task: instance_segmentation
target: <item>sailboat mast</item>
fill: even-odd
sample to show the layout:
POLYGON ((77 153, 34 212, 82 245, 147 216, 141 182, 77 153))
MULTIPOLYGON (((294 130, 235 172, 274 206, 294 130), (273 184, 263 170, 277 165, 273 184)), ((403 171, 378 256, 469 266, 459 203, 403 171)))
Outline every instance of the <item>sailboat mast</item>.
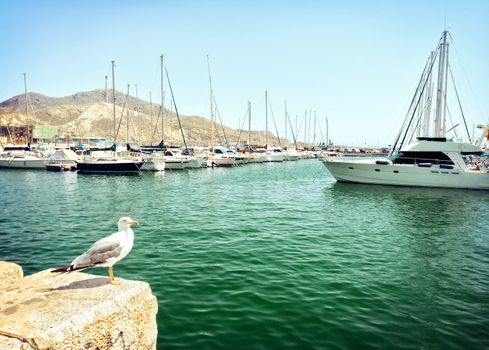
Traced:
POLYGON ((112 85, 113 109, 113 142, 116 143, 116 107, 115 103, 116 99, 115 94, 115 61, 112 61, 112 85))
POLYGON ((105 102, 108 103, 108 93, 107 80, 108 78, 106 74, 105 77, 105 102))
POLYGON ((265 109, 266 125, 265 142, 265 148, 268 149, 268 93, 269 92, 265 91, 265 109))
POLYGON ((329 125, 328 118, 326 115, 326 149, 328 149, 329 145, 329 125))
POLYGON ((314 111, 314 116, 313 133, 313 147, 315 147, 316 139, 316 120, 317 118, 316 111, 314 111))
POLYGON ((448 61, 447 59, 448 53, 447 36, 448 32, 444 30, 443 35, 443 41, 441 45, 440 52, 438 72, 437 91, 437 95, 435 117, 435 137, 440 137, 444 136, 445 125, 446 99, 446 81, 447 79, 446 74, 448 61))
MULTIPOLYGON (((137 118, 137 122, 139 125, 140 121, 140 113, 139 102, 138 91, 137 84, 135 84, 136 100, 137 118)), ((139 128, 140 130, 139 135, 138 137, 140 141, 141 139, 141 128, 139 128)))
POLYGON ((248 151, 251 151, 251 103, 252 102, 248 101, 248 151))
POLYGON ((208 54, 207 57, 208 72, 209 86, 209 90, 210 108, 211 128, 211 140, 210 138, 211 147, 214 147, 214 127, 215 123, 214 118, 213 95, 212 86, 212 82, 210 68, 210 60, 208 54))
POLYGON ((29 120, 28 107, 28 97, 27 92, 26 77, 26 73, 23 73, 24 79, 25 98, 25 106, 26 112, 27 136, 27 143, 29 144, 31 139, 30 136, 29 120))
POLYGON ((161 136, 162 142, 164 139, 164 117, 165 113, 164 106, 164 55, 162 54, 160 55, 161 73, 161 104, 160 102, 161 110, 161 136))
POLYGON ((284 110, 285 110, 284 114, 285 124, 285 139, 286 141, 284 142, 287 142, 287 136, 288 126, 287 121, 288 117, 287 108, 287 101, 285 100, 284 106, 285 106, 284 110))
POLYGON ((152 94, 150 90, 149 92, 150 108, 150 124, 152 127, 153 115, 153 111, 152 94))
MULTIPOLYGON (((126 144, 129 144, 129 121, 130 117, 129 110, 129 106, 127 106, 127 110, 126 125, 126 144)), ((130 88, 130 84, 127 84, 127 100, 126 104, 128 104, 129 94, 130 88)))

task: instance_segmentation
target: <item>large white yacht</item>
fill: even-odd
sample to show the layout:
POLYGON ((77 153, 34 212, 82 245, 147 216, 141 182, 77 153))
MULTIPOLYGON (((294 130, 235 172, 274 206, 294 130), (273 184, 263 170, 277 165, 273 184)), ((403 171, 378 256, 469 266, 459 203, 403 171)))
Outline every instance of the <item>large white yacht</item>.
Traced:
POLYGON ((450 68, 448 64, 448 32, 444 31, 437 47, 428 60, 406 118, 387 158, 367 159, 355 159, 344 157, 327 157, 321 160, 337 181, 370 184, 405 186, 450 188, 484 190, 489 190, 489 170, 487 157, 481 157, 483 153, 481 146, 484 138, 489 139, 488 126, 479 126, 483 131, 481 139, 476 141, 470 139, 466 142, 453 138, 449 140, 446 136, 447 132, 452 131, 456 126, 446 130, 447 94, 447 86, 448 74, 450 68), (434 119, 431 121, 431 101, 434 94, 431 92, 432 80, 431 73, 437 58, 439 62, 436 95, 436 105, 434 111, 434 119))
POLYGON ((380 159, 367 159, 349 160, 341 157, 327 158, 321 160, 337 181, 387 185, 470 189, 489 190, 489 169, 475 161, 476 157, 481 155, 481 148, 472 144, 449 141, 445 139, 422 139, 410 144, 402 149, 390 158, 380 159))

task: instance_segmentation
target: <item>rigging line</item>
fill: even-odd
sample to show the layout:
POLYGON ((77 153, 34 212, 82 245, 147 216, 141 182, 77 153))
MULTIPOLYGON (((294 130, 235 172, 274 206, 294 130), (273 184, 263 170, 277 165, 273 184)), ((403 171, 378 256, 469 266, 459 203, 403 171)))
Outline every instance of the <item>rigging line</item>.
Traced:
POLYGON ((296 135, 299 135, 300 134, 303 122, 303 119, 301 118, 299 125, 297 129, 296 135))
MULTIPOLYGON (((33 106, 30 98, 30 94, 28 93, 27 92, 27 97, 29 106, 33 115, 33 120, 32 124, 36 123, 35 124, 37 125, 37 121, 35 112, 33 108, 33 106)), ((28 129, 28 135, 30 135, 30 137, 33 141, 33 135, 31 134, 30 133, 28 129)), ((31 140, 28 140, 28 144, 30 141, 31 140)), ((33 131, 34 129, 34 124, 33 126, 33 131)))
MULTIPOLYGON (((390 151, 389 156, 392 155, 397 146, 398 143, 404 129, 405 131, 403 140, 398 148, 400 149, 409 131, 409 125, 405 130, 404 128, 411 110, 413 110, 413 106, 417 96, 422 96, 422 92, 420 95, 419 91, 424 79, 431 73, 431 69, 428 69, 429 65, 434 63, 436 60, 431 53, 430 57, 426 63, 425 67, 422 73, 420 80, 413 96, 402 125, 394 142, 390 151)), ((416 107, 414 107, 414 111, 416 110, 416 107)), ((410 120, 409 124, 412 122, 410 120)), ((419 99, 418 102, 419 104, 419 99)))
POLYGON ((172 97, 173 105, 174 105, 176 114, 182 137, 185 146, 185 150, 188 151, 188 149, 185 137, 179 115, 173 92, 171 85, 170 80, 166 67, 165 66, 165 71, 167 79, 171 93, 172 97))
POLYGON ((224 128, 220 114, 215 97, 214 93, 212 91, 212 97, 214 102, 215 108, 215 110, 220 122, 223 135, 225 142, 225 146, 229 148, 229 144, 227 135, 224 128))
MULTIPOLYGON (((135 127, 134 118, 132 118, 131 115, 129 119, 133 130, 134 136, 135 134, 135 139, 137 145, 138 143, 139 147, 141 144, 139 140, 140 140, 140 137, 138 135, 135 127)), ((129 114, 129 110, 128 108, 128 112, 129 114)), ((139 122, 139 117, 138 120, 139 122)), ((129 137, 128 140, 129 142, 129 137)))
MULTIPOLYGON (((426 68, 422 75, 422 77, 419 84, 416 92, 413 98, 411 105, 412 107, 412 104, 416 98, 417 95, 418 97, 416 104, 412 110, 412 114, 408 124, 405 131, 403 139, 399 145, 399 149, 401 149, 405 141, 415 114, 420 102, 424 92, 426 86, 428 81, 429 80, 425 78, 431 74, 432 69, 434 65, 440 49, 441 47, 441 43, 434 56, 430 66, 427 74, 423 74, 426 73, 426 68), (425 79, 423 86, 421 90, 418 95, 419 87, 420 87, 422 82, 423 78, 425 79)), ((393 147, 390 154, 391 155, 394 149, 394 147, 393 147)), ((408 109, 411 110, 411 107, 408 109)), ((397 141, 396 139, 396 143, 397 145, 397 141)))
POLYGON ((466 120, 462 107, 459 96, 457 88, 455 82, 450 64, 448 64, 450 74, 454 88, 456 94, 457 100, 462 116, 464 124, 468 137, 470 143, 472 142, 471 138, 467 125, 466 120))
POLYGON ((150 145, 152 145, 154 140, 154 137, 157 131, 159 123, 159 119, 161 115, 162 111, 162 106, 160 105, 157 117, 155 124, 155 127, 154 127, 152 136, 150 141, 150 145))
POLYGON ((115 144, 118 137, 119 132, 121 124, 124 114, 125 109, 126 107, 129 94, 129 86, 128 89, 126 96, 125 94, 125 99, 121 115, 117 129, 116 136, 115 134, 114 144, 115 144))
MULTIPOLYGON (((447 106, 448 117, 449 116, 452 127, 447 131, 449 131, 453 130, 455 135, 456 140, 458 137, 457 133, 456 128, 458 125, 459 124, 455 125, 452 119, 451 112, 450 114, 450 110, 447 106)), ((469 140, 471 143, 470 139, 470 135, 469 138, 469 140)))
MULTIPOLYGON (((477 108, 478 109, 481 116, 485 114, 483 113, 476 95, 468 77, 458 53, 458 51, 454 45, 452 48, 453 52, 454 51, 461 68, 466 81, 469 87, 476 104, 477 108)), ((489 121, 489 116, 488 119, 489 121)))
POLYGON ((288 113, 285 114, 287 114, 287 118, 289 122, 290 126, 295 148, 297 151, 297 143, 296 138, 290 117, 288 113))
MULTIPOLYGON (((242 133, 243 128, 246 121, 249 116, 249 108, 248 106, 245 115, 243 119, 243 122, 240 128, 236 144, 236 146, 234 147, 238 148, 239 140, 240 142, 240 137, 242 133)), ((250 142, 251 144, 251 141, 250 142)), ((249 148, 249 145, 248 146, 249 148)))
MULTIPOLYGON (((441 47, 443 35, 439 40, 435 50, 433 50, 426 64, 417 87, 412 99, 409 107, 407 111, 406 116, 399 132, 393 144, 389 153, 389 156, 393 156, 392 155, 396 149, 398 143, 402 133, 405 124, 408 119, 409 113, 413 107, 413 104, 415 100, 424 77, 428 77, 431 73, 433 67, 441 47), (428 68, 431 59, 431 65, 428 70, 428 68)), ((415 107, 409 123, 410 124, 414 115, 415 110, 416 112, 416 107, 415 107)), ((404 140, 408 132, 408 127, 405 131, 404 140)), ((403 141, 398 148, 399 150, 404 142, 403 141)), ((425 79, 425 86, 426 84, 428 79, 425 79)), ((416 106, 418 105, 420 100, 418 98, 418 103, 416 106)), ((421 93, 420 96, 421 97, 423 93, 421 93)), ((424 91, 424 85, 423 88, 424 91)))
POLYGON ((268 95, 268 102, 272 116, 272 119, 275 127, 277 138, 278 138, 279 146, 282 147, 281 140, 278 131, 273 111, 270 100, 270 98, 268 95))
POLYGON ((319 130, 320 132, 321 138, 323 141, 324 143, 324 136, 322 132, 322 129, 320 123, 318 123, 319 130))

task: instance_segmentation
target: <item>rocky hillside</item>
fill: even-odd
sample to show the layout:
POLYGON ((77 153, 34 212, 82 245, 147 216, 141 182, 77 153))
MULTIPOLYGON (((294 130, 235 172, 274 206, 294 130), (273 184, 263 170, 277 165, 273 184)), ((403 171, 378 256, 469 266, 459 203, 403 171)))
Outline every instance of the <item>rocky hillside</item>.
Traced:
MULTIPOLYGON (((58 126, 59 136, 95 136, 112 138, 114 126, 113 119, 112 89, 108 91, 108 97, 106 102, 105 90, 98 89, 93 91, 79 92, 70 96, 55 98, 32 92, 28 93, 29 119, 30 124, 58 126)), ((125 141, 129 133, 129 139, 142 144, 157 143, 162 139, 161 122, 163 114, 164 140, 181 145, 182 139, 176 114, 168 110, 160 112, 160 106, 130 96, 125 104, 125 94, 116 91, 116 122, 119 141, 125 141)), ((198 146, 209 145, 211 139, 223 141, 223 134, 221 126, 211 129, 211 120, 197 116, 180 116, 185 136, 189 145, 198 146)), ((0 103, 0 125, 12 127, 25 125, 27 121, 25 110, 25 95, 18 95, 0 103)), ((239 130, 223 127, 230 143, 235 144, 238 140, 238 136, 242 140, 247 139, 247 133, 239 136, 239 130)), ((263 144, 265 137, 265 132, 252 131, 252 144, 263 144)), ((278 144, 278 141, 270 132, 268 136, 271 144, 278 144)))

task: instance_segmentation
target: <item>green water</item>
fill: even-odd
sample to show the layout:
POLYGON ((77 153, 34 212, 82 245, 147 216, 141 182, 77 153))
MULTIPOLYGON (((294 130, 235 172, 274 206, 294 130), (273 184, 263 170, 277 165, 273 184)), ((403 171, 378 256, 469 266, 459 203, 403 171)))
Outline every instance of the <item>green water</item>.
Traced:
MULTIPOLYGON (((0 171, 0 259, 22 264, 26 275, 68 263, 94 241, 115 231, 117 218, 128 215, 142 223, 135 230, 135 245, 128 257, 115 266, 116 277, 148 281, 158 301, 158 349, 488 349, 489 342, 489 192, 423 189, 337 184, 318 160, 276 164, 259 164, 229 169, 207 169, 185 172, 148 173, 138 176, 94 176, 36 171, 0 171)), ((106 270, 90 270, 105 275, 106 270)))

